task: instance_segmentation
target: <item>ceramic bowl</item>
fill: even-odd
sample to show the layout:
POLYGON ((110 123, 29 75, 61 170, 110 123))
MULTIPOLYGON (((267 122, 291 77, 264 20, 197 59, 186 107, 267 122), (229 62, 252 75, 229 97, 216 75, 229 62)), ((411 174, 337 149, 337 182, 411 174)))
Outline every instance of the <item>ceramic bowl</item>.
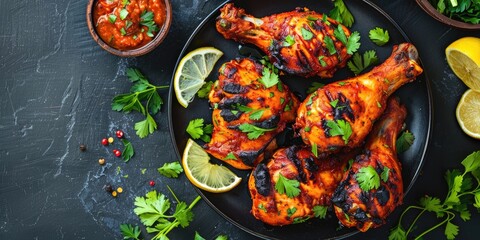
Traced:
POLYGON ((425 12, 438 21, 450 26, 462 29, 472 30, 476 30, 480 29, 480 24, 475 24, 467 23, 460 21, 452 19, 444 15, 437 11, 435 7, 427 0, 415 0, 418 4, 425 12))

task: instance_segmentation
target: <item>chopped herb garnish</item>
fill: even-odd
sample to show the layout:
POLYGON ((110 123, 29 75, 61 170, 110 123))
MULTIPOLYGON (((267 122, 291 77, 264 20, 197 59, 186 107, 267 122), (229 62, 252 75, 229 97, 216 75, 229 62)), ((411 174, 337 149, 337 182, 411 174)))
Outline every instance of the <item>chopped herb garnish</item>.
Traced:
POLYGON ((124 19, 128 16, 129 12, 124 8, 122 9, 121 10, 119 14, 121 20, 126 20, 124 19))
POLYGON ((237 160, 237 159, 233 152, 228 153, 227 156, 222 160, 237 160))
POLYGON ((383 170, 380 176, 383 182, 387 182, 389 175, 390 170, 389 168, 384 166, 383 170))
POLYGON ((292 35, 288 35, 288 37, 287 35, 283 43, 283 46, 286 47, 293 46, 291 45, 295 44, 295 40, 293 36, 292 35))
MULTIPOLYGON (((278 75, 274 70, 269 68, 269 67, 264 66, 263 70, 262 71, 262 77, 258 80, 267 88, 269 88, 278 84, 279 83, 280 83, 278 76, 278 75)), ((274 68, 273 66, 272 64, 272 68, 274 68)))
POLYGON ((350 70, 356 75, 360 74, 361 72, 378 61, 378 58, 375 51, 373 50, 368 50, 370 51, 366 51, 363 55, 363 61, 361 55, 357 52, 354 54, 352 58, 347 64, 350 70))
POLYGON ((337 51, 334 44, 333 40, 328 36, 325 36, 324 39, 325 44, 327 49, 328 50, 330 55, 332 55, 336 53, 337 51))
POLYGON ((300 182, 294 179, 289 179, 284 176, 280 173, 279 172, 279 176, 275 186, 276 191, 280 194, 285 194, 290 198, 297 197, 300 193, 300 188, 299 190, 300 182))
POLYGON ((302 36, 303 39, 308 41, 309 40, 313 38, 313 33, 310 31, 304 28, 301 28, 301 32, 302 36))
POLYGON ((335 8, 331 10, 329 14, 330 17, 338 21, 348 27, 352 26, 354 22, 354 18, 350 11, 348 9, 343 1, 344 0, 333 0, 335 8))
POLYGON ((210 136, 210 135, 213 131, 213 126, 212 124, 208 124, 204 125, 204 119, 198 118, 199 119, 194 119, 190 121, 186 129, 186 132, 194 139, 200 139, 206 142, 210 142, 211 137, 210 136))
POLYGON ((382 107, 381 103, 377 101, 377 107, 382 108, 382 107))
POLYGON ((318 90, 317 89, 321 88, 326 85, 325 84, 318 82, 312 82, 310 86, 305 93, 310 94, 314 92, 318 90))
POLYGON ((122 27, 120 30, 122 36, 125 36, 127 34, 125 28, 122 27))
POLYGON ((251 124, 245 123, 240 125, 239 124, 239 128, 242 132, 247 133, 247 135, 248 139, 252 140, 253 139, 257 139, 266 132, 273 131, 277 128, 271 128, 267 129, 261 128, 251 124))
POLYGON ((380 177, 376 171, 374 167, 370 166, 366 167, 361 167, 355 175, 356 180, 359 184, 360 188, 364 191, 368 191, 372 189, 377 189, 380 185, 380 177))
POLYGON ((328 208, 327 206, 317 205, 313 207, 314 216, 321 219, 325 219, 326 217, 327 212, 328 208))
POLYGON ((258 203, 258 208, 261 210, 265 212, 267 212, 267 210, 261 202, 259 205, 258 203))
POLYGON ((360 41, 360 34, 356 31, 349 36, 346 44, 347 52, 347 54, 351 55, 356 52, 357 52, 361 44, 360 41))
POLYGON ((342 136, 343 141, 344 139, 345 144, 348 144, 349 137, 350 137, 352 133, 352 129, 350 123, 344 120, 335 120, 337 121, 331 120, 327 120, 327 126, 330 128, 329 133, 330 136, 342 136))
POLYGON ((311 147, 311 151, 315 157, 318 157, 318 148, 316 143, 313 143, 311 147))
POLYGON ((210 92, 214 83, 213 81, 206 81, 199 90, 198 89, 197 96, 200 98, 208 98, 210 92))
POLYGON ((287 211, 287 216, 290 217, 298 210, 294 207, 290 208, 288 208, 287 211))
POLYGON ((127 29, 131 27, 133 23, 131 21, 127 20, 126 19, 126 24, 125 29, 127 29))
POLYGON ((347 37, 342 26, 343 25, 338 25, 337 29, 336 27, 334 31, 334 36, 339 40, 345 45, 347 44, 347 37))
POLYGON ((148 28, 147 35, 147 36, 152 37, 155 35, 152 33, 159 31, 159 29, 155 22, 153 18, 154 16, 153 12, 149 11, 145 11, 141 14, 140 19, 140 24, 147 27, 148 28))
POLYGON ((319 56, 318 58, 319 62, 322 67, 326 67, 327 65, 325 61, 323 60, 324 56, 319 56))
POLYGON ((332 101, 331 100, 330 104, 333 108, 337 108, 336 107, 338 103, 339 99, 336 99, 332 101))
POLYGON ((412 133, 407 130, 405 131, 403 131, 401 135, 397 138, 396 147, 397 153, 401 153, 406 151, 410 148, 413 143, 415 139, 415 137, 412 133))
POLYGON ((113 14, 109 14, 108 17, 109 22, 113 24, 113 22, 114 24, 117 18, 117 16, 113 14))

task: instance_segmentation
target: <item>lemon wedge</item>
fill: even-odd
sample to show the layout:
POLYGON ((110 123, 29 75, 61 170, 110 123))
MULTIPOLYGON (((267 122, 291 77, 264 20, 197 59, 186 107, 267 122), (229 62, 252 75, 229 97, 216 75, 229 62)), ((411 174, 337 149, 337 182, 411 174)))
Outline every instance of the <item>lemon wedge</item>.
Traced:
POLYGON ((479 140, 480 138, 480 92, 476 92, 469 88, 462 96, 458 105, 456 109, 456 117, 459 124, 462 130, 468 135, 479 140))
POLYGON ((186 108, 190 102, 194 100, 195 95, 205 82, 206 79, 212 70, 215 64, 224 53, 214 47, 203 47, 194 50, 185 55, 180 61, 176 70, 174 77, 174 90, 178 101, 182 106, 186 108))
POLYGON ((480 38, 472 37, 465 37, 457 40, 450 44, 445 50, 446 56, 447 61, 449 65, 458 78, 462 80, 467 86, 475 91, 480 92, 480 38))
POLYGON ((189 139, 184 150, 182 158, 182 165, 186 175, 192 184, 201 189, 209 192, 218 193, 229 191, 238 185, 239 185, 242 179, 226 167, 219 165, 210 163, 210 158, 203 148, 191 139, 189 139))

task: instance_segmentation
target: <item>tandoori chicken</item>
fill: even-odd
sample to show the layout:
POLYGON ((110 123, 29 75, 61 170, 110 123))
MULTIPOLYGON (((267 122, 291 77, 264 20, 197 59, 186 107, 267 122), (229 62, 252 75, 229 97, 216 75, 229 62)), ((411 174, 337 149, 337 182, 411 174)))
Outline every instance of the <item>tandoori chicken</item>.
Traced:
POLYGON ((318 158, 314 156, 310 148, 296 146, 292 146, 287 148, 282 148, 276 151, 270 161, 266 163, 262 162, 254 169, 249 179, 248 185, 253 204, 251 211, 254 217, 270 225, 279 226, 302 222, 310 218, 317 217, 325 217, 327 209, 331 204, 330 199, 343 176, 345 171, 345 167, 349 159, 353 159, 354 153, 339 154, 338 156, 332 156, 328 157, 322 154, 318 158))
POLYGON ((393 53, 386 61, 369 72, 347 80, 335 82, 327 85, 310 94, 299 106, 295 126, 303 141, 308 145, 318 148, 318 152, 336 152, 341 149, 355 148, 363 144, 364 140, 371 130, 374 122, 380 117, 385 108, 388 97, 401 86, 414 80, 423 70, 417 62, 418 56, 416 48, 411 43, 404 43, 393 47, 393 53))
POLYGON ((247 14, 244 9, 238 8, 230 3, 221 8, 221 14, 217 19, 216 25, 217 31, 227 39, 232 39, 241 43, 249 43, 256 46, 269 56, 271 62, 279 69, 291 74, 307 77, 318 76, 325 78, 332 77, 337 69, 344 67, 353 52, 347 50, 347 40, 351 34, 349 29, 323 14, 317 13, 306 8, 298 8, 294 11, 281 13, 259 18, 247 14))
POLYGON ((376 122, 373 130, 367 141, 365 148, 365 153, 357 157, 352 165, 351 169, 346 173, 332 198, 336 215, 344 226, 351 227, 357 227, 360 231, 365 232, 370 228, 374 228, 383 225, 387 217, 403 200, 403 186, 401 169, 401 165, 397 158, 396 145, 397 134, 401 131, 406 115, 406 109, 399 104, 398 100, 393 98, 389 100, 387 108, 383 116, 376 122))
POLYGON ((299 104, 298 100, 278 78, 278 70, 265 60, 263 66, 260 62, 247 58, 229 61, 219 69, 219 77, 209 94, 209 99, 212 109, 213 131, 211 141, 205 145, 205 150, 218 159, 222 160, 238 169, 250 169, 263 159, 265 153, 273 152, 276 147, 275 136, 284 130, 288 122, 294 122, 296 110, 299 104))

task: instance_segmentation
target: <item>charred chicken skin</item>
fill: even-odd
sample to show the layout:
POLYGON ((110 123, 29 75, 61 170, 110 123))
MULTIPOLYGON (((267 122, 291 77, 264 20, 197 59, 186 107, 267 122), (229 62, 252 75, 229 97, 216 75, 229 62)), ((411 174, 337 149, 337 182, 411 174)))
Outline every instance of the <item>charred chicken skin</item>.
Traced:
POLYGON ((255 45, 268 55, 272 63, 279 69, 291 74, 307 77, 318 76, 325 78, 332 77, 334 73, 337 69, 345 66, 347 61, 352 55, 347 54, 346 44, 346 40, 342 41, 337 38, 338 34, 334 34, 335 29, 342 32, 345 40, 350 36, 350 32, 347 28, 336 21, 321 14, 311 11, 306 8, 298 8, 294 11, 281 13, 261 18, 256 18, 246 13, 244 9, 238 8, 230 3, 221 8, 221 14, 217 19, 216 25, 217 31, 223 35, 226 39, 232 39, 241 43, 249 43, 255 45))
POLYGON ((365 146, 365 153, 357 157, 349 170, 336 190, 332 198, 336 215, 344 226, 351 227, 357 227, 360 231, 364 232, 371 228, 379 227, 384 224, 387 217, 403 200, 403 185, 401 171, 401 165, 397 158, 396 145, 397 135, 401 129, 406 115, 406 109, 399 104, 398 100, 392 98, 389 102, 385 113, 377 122, 365 146), (360 172, 366 167, 372 166, 380 178, 378 187, 367 191, 361 188, 358 181, 360 172))
POLYGON ((374 122, 384 111, 388 97, 401 86, 414 80, 423 70, 417 62, 418 54, 416 49, 412 44, 404 43, 393 47, 393 53, 386 61, 369 72, 350 79, 329 84, 309 95, 299 107, 295 125, 303 141, 308 145, 317 147, 319 152, 336 152, 343 148, 354 148, 360 146, 371 130, 374 122))
POLYGON ((213 124, 213 131, 211 141, 205 145, 206 151, 218 159, 222 160, 238 169, 250 169, 263 159, 265 153, 272 152, 276 147, 275 136, 286 128, 286 124, 295 120, 295 113, 300 101, 289 91, 288 87, 279 81, 273 85, 262 82, 263 74, 271 75, 273 69, 266 67, 260 63, 248 58, 226 62, 219 70, 219 77, 209 94, 209 100, 213 110, 212 116, 213 124))
POLYGON ((263 222, 273 226, 281 226, 304 221, 315 216, 314 208, 326 208, 330 206, 330 199, 343 176, 345 167, 349 159, 354 158, 353 153, 345 154, 335 157, 327 157, 324 155, 318 158, 313 155, 310 148, 296 146, 292 146, 287 148, 282 148, 276 151, 268 163, 261 162, 254 170, 249 179, 248 186, 253 203, 251 212, 253 216, 263 222), (292 196, 290 192, 279 193, 276 187, 279 183, 281 177, 299 183, 298 187, 299 191, 298 195, 292 196))

